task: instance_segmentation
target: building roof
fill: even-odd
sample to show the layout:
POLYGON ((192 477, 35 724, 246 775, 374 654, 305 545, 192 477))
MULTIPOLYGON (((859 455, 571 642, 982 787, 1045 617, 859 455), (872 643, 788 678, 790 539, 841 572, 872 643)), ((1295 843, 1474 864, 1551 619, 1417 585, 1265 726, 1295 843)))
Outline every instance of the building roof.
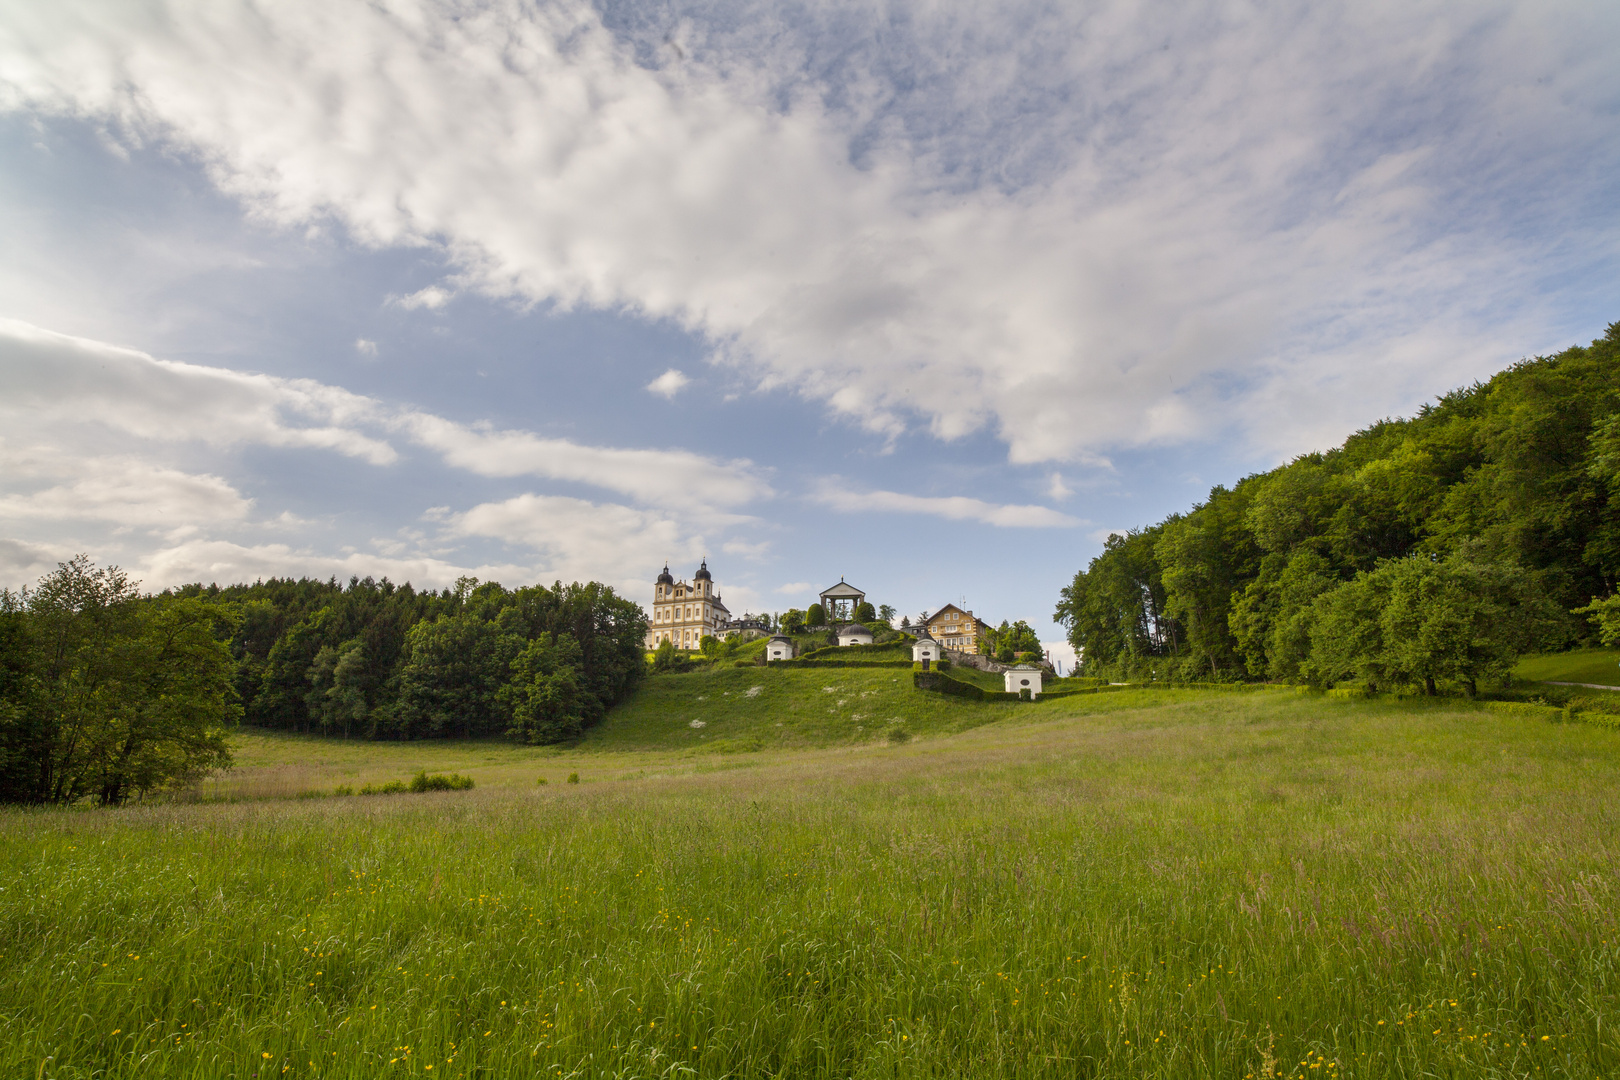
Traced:
POLYGON ((839 630, 840 636, 857 633, 872 636, 872 631, 863 625, 858 623, 852 623, 839 630))
POLYGON ((675 584, 666 562, 662 572, 658 576, 656 580, 656 584, 675 584))
POLYGON ((702 580, 712 580, 712 577, 706 566, 706 558, 703 559, 699 569, 694 575, 693 581, 702 580))
POLYGON ((781 633, 773 635, 769 640, 769 642, 782 641, 792 644, 792 639, 786 635, 781 633))
POLYGON ((947 604, 930 615, 926 616, 924 620, 925 624, 933 621, 946 612, 951 610, 955 610, 966 616, 969 621, 974 624, 982 624, 983 620, 973 616, 972 612, 953 604, 947 604))
POLYGON ((837 599, 850 598, 863 598, 866 594, 857 588, 845 582, 841 579, 839 583, 821 592, 819 596, 823 598, 833 598, 837 599))
POLYGON ((918 644, 925 642, 937 644, 937 641, 928 632, 926 627, 922 627, 916 635, 916 640, 918 644))

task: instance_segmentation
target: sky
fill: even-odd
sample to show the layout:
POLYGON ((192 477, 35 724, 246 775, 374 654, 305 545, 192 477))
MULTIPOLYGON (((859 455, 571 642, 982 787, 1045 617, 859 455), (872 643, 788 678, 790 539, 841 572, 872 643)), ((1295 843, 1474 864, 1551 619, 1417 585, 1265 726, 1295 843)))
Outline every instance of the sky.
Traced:
POLYGON ((1620 5, 1606 2, 1191 3, 681 2, 0 0, 0 586, 22 587, 79 551, 126 568, 148 588, 282 576, 371 576, 439 588, 466 574, 507 584, 597 579, 646 604, 661 567, 687 579, 704 556, 733 613, 803 607, 841 577, 908 615, 959 602, 990 622, 1024 619, 1054 643, 1057 594, 1115 532, 1153 523, 1228 485, 1528 357, 1591 341, 1620 316, 1620 5))

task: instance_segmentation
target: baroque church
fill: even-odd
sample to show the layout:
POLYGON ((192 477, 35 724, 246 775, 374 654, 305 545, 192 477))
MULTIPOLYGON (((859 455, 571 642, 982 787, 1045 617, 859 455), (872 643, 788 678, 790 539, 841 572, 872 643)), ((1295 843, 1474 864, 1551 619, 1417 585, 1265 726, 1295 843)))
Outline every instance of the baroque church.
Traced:
POLYGON ((647 648, 655 649, 666 640, 672 641, 677 649, 688 650, 696 649, 704 636, 723 637, 730 620, 730 613, 716 589, 705 558, 690 582, 674 580, 667 565, 656 579, 653 609, 647 639, 647 648))

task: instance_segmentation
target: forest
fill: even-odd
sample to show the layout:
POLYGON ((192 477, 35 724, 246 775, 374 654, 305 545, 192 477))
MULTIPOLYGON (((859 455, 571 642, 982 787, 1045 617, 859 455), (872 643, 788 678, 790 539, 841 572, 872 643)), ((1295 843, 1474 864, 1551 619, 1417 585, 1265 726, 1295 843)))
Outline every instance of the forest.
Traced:
POLYGON ((1268 472, 1213 489, 1205 502, 1153 525, 1110 537, 1103 551, 1065 587, 1053 618, 1066 628, 1085 674, 1128 680, 1274 680, 1476 692, 1480 680, 1502 678, 1522 653, 1613 641, 1620 632, 1620 599, 1613 596, 1620 569, 1620 322, 1593 344, 1519 362, 1484 382, 1449 392, 1408 419, 1386 419, 1352 435, 1338 448, 1305 455, 1268 472))
POLYGON ((407 739, 504 735, 534 744, 576 737, 634 688, 647 670, 642 646, 647 624, 639 606, 599 583, 508 588, 467 578, 437 593, 365 578, 348 582, 280 579, 226 587, 193 585, 148 596, 117 567, 98 568, 81 555, 21 593, 0 593, 0 802, 69 803, 87 798, 108 805, 187 783, 230 762, 225 732, 238 721, 269 729, 373 739, 407 739))

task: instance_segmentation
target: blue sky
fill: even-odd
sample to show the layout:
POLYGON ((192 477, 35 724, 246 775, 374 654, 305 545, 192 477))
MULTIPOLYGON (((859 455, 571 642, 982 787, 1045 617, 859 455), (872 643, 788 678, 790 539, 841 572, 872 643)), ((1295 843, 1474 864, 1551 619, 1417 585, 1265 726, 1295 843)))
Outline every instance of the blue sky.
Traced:
POLYGON ((191 4, 122 0, 0 6, 0 574, 18 587, 79 550, 127 567, 150 587, 281 574, 384 576, 437 587, 465 573, 509 583, 598 577, 644 601, 665 558, 684 577, 705 554, 733 611, 799 607, 841 575, 906 613, 962 601, 989 620, 1027 618, 1050 640, 1056 593, 1113 531, 1152 522, 1227 484, 1527 356, 1591 339, 1619 315, 1620 8, 1602 3, 1324 4, 1285 10, 1250 4, 537 4, 520 2, 191 4))

